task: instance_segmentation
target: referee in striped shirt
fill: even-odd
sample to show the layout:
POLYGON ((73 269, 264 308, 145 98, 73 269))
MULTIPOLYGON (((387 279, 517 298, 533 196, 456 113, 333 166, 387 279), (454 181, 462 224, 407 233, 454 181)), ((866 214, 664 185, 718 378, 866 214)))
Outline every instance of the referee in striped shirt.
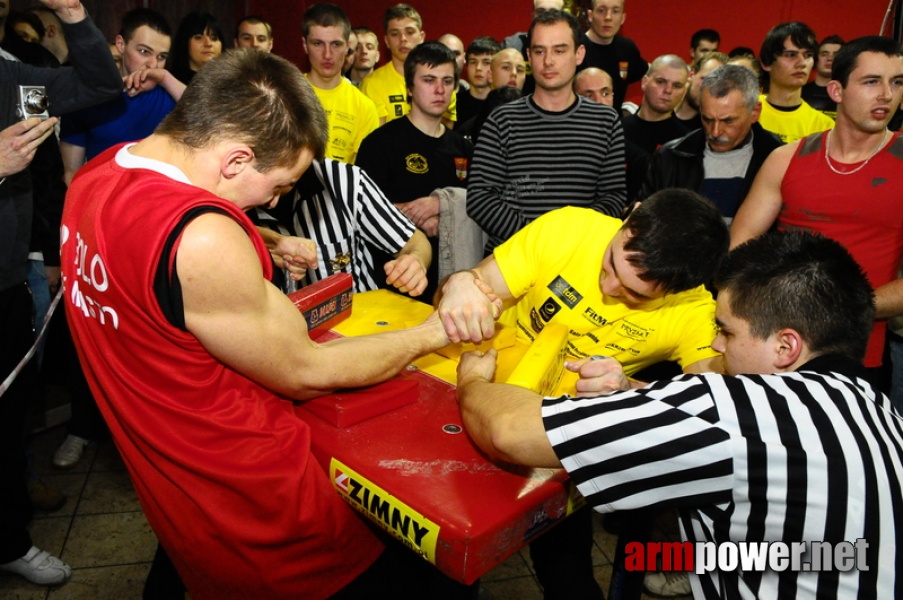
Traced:
POLYGON ((544 398, 520 387, 492 383, 496 353, 467 353, 458 368, 458 396, 464 423, 475 442, 493 458, 509 463, 566 469, 589 504, 601 512, 649 507, 678 507, 683 540, 712 543, 719 548, 740 542, 802 544, 814 549, 789 568, 753 570, 727 568, 689 574, 695 598, 902 598, 900 536, 895 526, 903 506, 903 420, 886 398, 866 381, 862 362, 874 315, 873 293, 860 268, 841 245, 827 238, 797 233, 772 233, 750 241, 732 251, 719 272, 716 316, 721 329, 712 346, 723 353, 727 375, 684 375, 632 391, 615 361, 609 359, 612 393, 607 396, 544 398), (815 570, 814 541, 827 548, 856 547, 853 561, 824 562, 815 570))

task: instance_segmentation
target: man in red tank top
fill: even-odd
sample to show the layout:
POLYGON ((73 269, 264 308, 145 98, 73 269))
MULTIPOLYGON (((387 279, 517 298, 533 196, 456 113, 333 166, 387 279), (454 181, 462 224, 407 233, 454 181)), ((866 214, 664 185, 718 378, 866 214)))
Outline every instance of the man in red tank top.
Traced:
POLYGON ((890 132, 886 127, 900 105, 903 94, 903 49, 893 39, 870 35, 852 41, 835 55, 828 93, 838 104, 837 122, 833 130, 812 135, 774 151, 765 162, 732 225, 730 242, 735 246, 766 231, 776 223, 778 228, 810 230, 841 241, 863 268, 876 294, 877 318, 864 363, 874 369, 881 365, 887 318, 903 313, 903 280, 896 277, 903 255, 903 141, 899 132, 890 132))
POLYGON ((304 319, 287 297, 267 281, 273 269, 267 249, 243 210, 276 201, 326 148, 326 117, 304 76, 290 63, 272 54, 239 48, 208 63, 153 135, 137 143, 113 147, 79 171, 70 188, 63 220, 62 260, 68 318, 85 373, 133 481, 150 524, 193 598, 325 598, 364 586, 377 597, 405 597, 394 589, 381 587, 390 553, 333 489, 324 470, 311 456, 309 427, 294 416, 290 399, 305 400, 342 388, 371 385, 391 377, 416 356, 449 343, 438 319, 404 331, 317 344, 308 337, 304 319))

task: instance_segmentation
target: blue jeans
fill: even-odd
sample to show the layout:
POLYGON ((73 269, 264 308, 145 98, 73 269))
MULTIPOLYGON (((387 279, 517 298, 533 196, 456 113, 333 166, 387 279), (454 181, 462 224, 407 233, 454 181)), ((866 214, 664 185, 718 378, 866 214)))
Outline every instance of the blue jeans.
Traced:
MULTIPOLYGON (((51 297, 43 262, 38 260, 29 259, 29 268, 27 278, 27 284, 31 292, 35 308, 34 327, 36 336, 40 331, 51 303, 51 297)), ((44 335, 37 348, 33 359, 38 367, 41 365, 46 339, 44 335)))

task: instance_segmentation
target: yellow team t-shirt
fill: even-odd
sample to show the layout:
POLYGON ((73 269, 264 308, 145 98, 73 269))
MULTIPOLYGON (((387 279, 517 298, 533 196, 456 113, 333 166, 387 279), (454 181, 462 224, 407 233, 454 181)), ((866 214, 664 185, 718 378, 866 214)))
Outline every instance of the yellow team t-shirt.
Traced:
POLYGON ((764 94, 759 97, 762 106, 759 123, 763 128, 777 135, 785 143, 791 143, 808 135, 832 129, 835 124, 834 120, 823 113, 814 109, 805 101, 796 109, 792 111, 782 111, 769 104, 764 94))
MULTIPOLYGON (((388 122, 406 115, 410 112, 410 106, 407 101, 407 90, 403 75, 398 73, 391 61, 374 71, 362 80, 360 90, 376 104, 378 117, 388 122)), ((456 93, 452 92, 450 105, 443 116, 452 122, 456 122, 456 93)))
POLYGON ((570 329, 567 353, 578 358, 594 355, 612 356, 621 363, 627 376, 663 360, 676 361, 683 367, 719 354, 710 346, 717 333, 715 322, 715 301, 704 286, 664 297, 645 304, 640 308, 630 307, 616 299, 604 296, 600 287, 601 269, 606 248, 623 222, 586 208, 566 207, 548 213, 532 222, 494 250, 494 255, 506 283, 518 303, 504 312, 500 319, 503 324, 515 327, 519 341, 530 343, 548 323, 561 323, 570 329))
POLYGON ((312 86, 327 115, 329 130, 329 139, 326 150, 326 156, 332 159, 352 164, 363 139, 380 125, 374 103, 346 79, 342 78, 339 85, 332 89, 327 90, 312 86))

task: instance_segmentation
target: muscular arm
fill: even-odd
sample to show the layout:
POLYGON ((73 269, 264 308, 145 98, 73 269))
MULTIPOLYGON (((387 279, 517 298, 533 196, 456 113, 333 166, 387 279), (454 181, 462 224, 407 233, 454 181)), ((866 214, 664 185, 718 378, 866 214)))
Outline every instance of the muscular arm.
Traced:
POLYGON ((321 344, 310 341, 303 317, 282 293, 263 278, 259 259, 243 229, 230 218, 215 214, 206 214, 194 220, 185 228, 177 256, 177 268, 181 280, 187 328, 213 356, 230 367, 276 392, 298 399, 308 399, 342 388, 371 385, 388 379, 419 355, 448 344, 440 321, 434 319, 414 328, 370 336, 344 338, 321 344))
POLYGON ((790 161, 797 147, 798 142, 777 149, 770 154, 759 171, 746 198, 741 205, 732 223, 730 244, 732 248, 764 233, 774 224, 780 212, 782 204, 781 183, 790 161))
POLYGON ((472 270, 454 273, 447 279, 437 294, 438 312, 448 337, 453 342, 466 341, 477 342, 491 338, 495 331, 495 320, 504 308, 513 305, 514 299, 494 257, 490 255, 472 270), (484 287, 491 288, 495 300, 489 297, 481 286, 477 284, 477 280, 483 283, 484 287))
POLYGON ((457 395, 463 423, 473 441, 492 458, 511 463, 539 467, 562 467, 545 433, 541 413, 542 397, 533 391, 513 385, 490 383, 495 365, 495 350, 484 356, 473 352, 463 354, 458 369, 457 395))

